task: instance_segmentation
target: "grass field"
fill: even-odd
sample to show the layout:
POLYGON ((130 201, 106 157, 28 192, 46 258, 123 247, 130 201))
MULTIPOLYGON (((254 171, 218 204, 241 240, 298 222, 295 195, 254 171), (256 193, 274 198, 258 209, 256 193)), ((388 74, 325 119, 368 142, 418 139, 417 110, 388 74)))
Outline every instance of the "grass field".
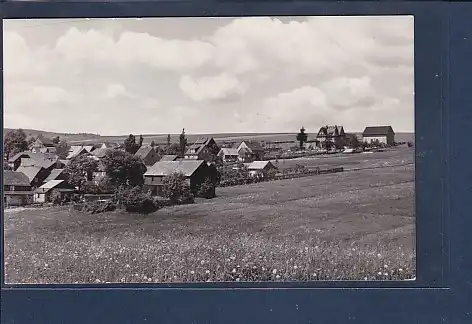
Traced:
POLYGON ((70 283, 230 281, 343 280, 382 280, 411 278, 415 276, 414 191, 414 165, 390 166, 403 159, 413 160, 412 150, 406 151, 351 155, 344 160, 345 165, 379 165, 383 168, 347 172, 217 189, 217 198, 210 200, 199 200, 193 205, 168 207, 146 216, 134 215, 119 211, 96 215, 81 214, 66 207, 60 208, 11 210, 4 213, 5 235, 5 278, 8 283, 70 283))

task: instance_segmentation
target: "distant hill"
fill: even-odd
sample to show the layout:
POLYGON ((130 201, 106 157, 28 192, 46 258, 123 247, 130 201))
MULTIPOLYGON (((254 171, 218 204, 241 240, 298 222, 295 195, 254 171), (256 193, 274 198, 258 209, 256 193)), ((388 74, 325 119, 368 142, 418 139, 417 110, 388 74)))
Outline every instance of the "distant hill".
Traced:
MULTIPOLYGON (((36 137, 40 135, 48 138, 52 138, 57 136, 71 144, 93 144, 107 142, 118 143, 122 143, 129 134, 117 136, 104 136, 96 134, 84 133, 75 134, 67 133, 61 133, 38 130, 30 129, 23 129, 28 137, 36 137)), ((213 134, 187 134, 187 139, 189 144, 201 137, 213 137, 217 142, 228 141, 256 140, 261 141, 296 141, 296 133, 235 133, 213 134)), ((155 141, 157 143, 166 143, 168 134, 143 134, 145 144, 155 141)), ((395 138, 397 142, 403 142, 414 141, 414 133, 396 133, 395 138)), ((180 134, 171 134, 171 142, 178 142, 180 134)), ((316 133, 308 133, 308 140, 316 138, 316 133)), ((10 130, 9 128, 4 128, 4 134, 10 130)), ((133 134, 138 137, 141 134, 133 134)), ((361 135, 358 131, 354 133, 361 135)))

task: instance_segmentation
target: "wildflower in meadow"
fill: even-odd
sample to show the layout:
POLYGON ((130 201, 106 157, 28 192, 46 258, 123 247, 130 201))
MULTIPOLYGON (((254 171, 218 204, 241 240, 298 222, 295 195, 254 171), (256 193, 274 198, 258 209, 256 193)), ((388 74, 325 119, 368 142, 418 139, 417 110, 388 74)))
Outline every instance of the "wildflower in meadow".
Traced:
POLYGON ((195 273, 192 269, 190 272, 193 276, 195 273))
POLYGON ((236 269, 234 268, 233 267, 232 273, 236 273, 236 269))
POLYGON ((275 269, 273 269, 272 273, 275 274, 277 273, 277 270, 275 269))

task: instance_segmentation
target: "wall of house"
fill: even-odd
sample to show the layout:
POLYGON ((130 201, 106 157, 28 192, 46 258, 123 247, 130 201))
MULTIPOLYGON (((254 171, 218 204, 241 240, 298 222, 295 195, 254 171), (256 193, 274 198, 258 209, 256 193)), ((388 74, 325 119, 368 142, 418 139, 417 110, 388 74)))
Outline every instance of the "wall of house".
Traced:
POLYGON ((45 203, 47 198, 47 197, 46 193, 38 193, 34 194, 34 201, 37 203, 45 203))
POLYGON ((388 136, 365 136, 363 139, 364 142, 371 143, 377 141, 380 143, 388 144, 387 137, 388 136))

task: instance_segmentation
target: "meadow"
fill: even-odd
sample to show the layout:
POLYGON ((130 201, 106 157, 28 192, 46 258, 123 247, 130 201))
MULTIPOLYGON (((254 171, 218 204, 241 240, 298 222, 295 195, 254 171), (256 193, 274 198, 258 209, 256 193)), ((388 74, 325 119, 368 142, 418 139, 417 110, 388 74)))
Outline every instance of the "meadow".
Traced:
POLYGON ((393 155, 378 153, 348 157, 344 164, 358 165, 370 156, 372 165, 378 163, 381 168, 368 169, 217 189, 217 198, 209 200, 198 200, 192 205, 167 207, 145 216, 126 213, 121 210, 95 215, 82 214, 68 207, 7 210, 4 214, 5 279, 7 283, 104 283, 109 282, 128 283, 250 281, 347 280, 376 280, 409 279, 415 275, 414 165, 410 164, 398 165, 394 162, 413 154, 409 151, 393 155))

